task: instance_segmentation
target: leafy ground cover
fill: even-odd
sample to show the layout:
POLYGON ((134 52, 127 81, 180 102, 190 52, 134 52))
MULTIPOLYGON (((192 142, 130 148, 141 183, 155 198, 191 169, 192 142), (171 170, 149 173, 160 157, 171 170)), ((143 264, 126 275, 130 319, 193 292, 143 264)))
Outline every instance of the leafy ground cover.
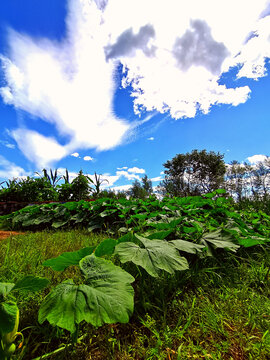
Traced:
POLYGON ((93 203, 85 202, 43 205, 38 207, 29 207, 9 216, 2 217, 2 225, 10 228, 37 229, 44 226, 44 218, 49 217, 46 227, 69 227, 77 224, 86 226, 87 231, 55 232, 47 231, 32 233, 2 241, 0 255, 3 266, 0 270, 0 315, 8 320, 0 324, 3 354, 14 348, 9 334, 19 334, 14 324, 19 310, 21 314, 20 327, 24 326, 25 343, 17 358, 32 359, 41 355, 65 359, 74 355, 74 359, 185 359, 192 358, 237 359, 256 358, 267 359, 269 351, 269 269, 270 265, 269 246, 269 216, 262 212, 243 211, 237 212, 233 207, 231 200, 226 198, 222 189, 201 197, 195 197, 140 201, 102 199, 93 203), (102 229, 103 233, 92 233, 94 229, 102 229), (30 319, 36 319, 34 324, 29 324, 30 319))
MULTIPOLYGON (((138 278, 134 284, 135 294, 135 310, 128 324, 120 324, 104 325, 98 328, 83 322, 78 335, 79 339, 84 336, 74 348, 68 347, 66 351, 56 353, 50 358, 61 359, 201 359, 205 358, 220 359, 269 359, 270 347, 270 336, 269 332, 270 320, 270 292, 269 269, 270 263, 269 246, 258 245, 250 248, 241 248, 236 254, 226 252, 214 257, 198 260, 191 269, 173 276, 168 273, 165 277, 155 278, 145 276, 138 289, 138 278)), ((15 353, 15 359, 33 359, 62 348, 64 344, 69 344, 73 341, 69 332, 58 327, 53 327, 46 321, 41 325, 38 321, 38 309, 49 290, 71 276, 79 284, 81 275, 76 267, 70 266, 61 273, 41 265, 45 260, 57 256, 66 251, 72 251, 100 243, 106 236, 89 234, 80 231, 60 232, 48 232, 44 231, 17 236, 3 240, 0 245, 0 279, 4 282, 15 282, 27 275, 36 275, 48 278, 51 286, 39 292, 26 294, 22 292, 16 295, 18 306, 20 310, 20 329, 25 339, 23 347, 15 353)))

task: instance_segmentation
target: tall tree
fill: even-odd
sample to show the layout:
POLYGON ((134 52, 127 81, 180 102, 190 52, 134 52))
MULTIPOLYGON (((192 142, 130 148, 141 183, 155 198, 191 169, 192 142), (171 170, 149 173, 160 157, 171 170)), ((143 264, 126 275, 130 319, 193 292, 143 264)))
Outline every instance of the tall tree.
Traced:
POLYGON ((223 159, 224 155, 212 151, 208 152, 205 150, 200 151, 194 150, 190 153, 182 154, 178 154, 172 159, 163 164, 165 168, 165 179, 161 182, 159 187, 162 193, 172 196, 185 196, 205 194, 214 190, 222 186, 224 181, 224 175, 226 170, 224 161, 223 159))
POLYGON ((146 174, 142 179, 142 186, 145 190, 148 195, 151 195, 153 192, 152 182, 148 177, 146 174))

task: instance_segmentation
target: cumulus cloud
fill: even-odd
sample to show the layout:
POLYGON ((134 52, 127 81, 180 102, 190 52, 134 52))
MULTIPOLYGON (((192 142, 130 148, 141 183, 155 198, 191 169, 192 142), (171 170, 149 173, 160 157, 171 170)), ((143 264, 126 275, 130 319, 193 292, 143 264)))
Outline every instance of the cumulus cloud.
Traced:
POLYGON ((129 56, 135 56, 137 50, 142 50, 146 56, 153 56, 155 52, 155 46, 148 46, 149 40, 155 36, 155 32, 153 26, 148 24, 140 28, 138 34, 134 34, 131 28, 124 31, 118 38, 115 44, 107 46, 105 49, 106 55, 107 60, 114 58, 129 56))
POLYGON ((122 144, 132 133, 135 125, 117 117, 113 105, 116 84, 115 77, 117 66, 121 63, 123 70, 121 84, 123 88, 131 87, 135 115, 140 115, 145 111, 153 111, 167 114, 176 119, 195 116, 199 112, 208 113, 213 105, 222 104, 230 104, 236 106, 247 101, 250 95, 250 88, 244 84, 244 78, 258 79, 266 74, 266 59, 270 57, 270 28, 269 1, 263 0, 250 1, 240 0, 215 1, 211 0, 191 0, 187 2, 172 0, 168 2, 153 0, 119 0, 115 1, 99 0, 68 0, 68 9, 66 21, 66 35, 61 42, 42 38, 36 38, 9 30, 7 53, 0 56, 5 83, 0 90, 0 94, 5 102, 53 125, 58 133, 51 138, 31 131, 29 122, 24 140, 20 127, 13 132, 19 147, 28 159, 38 164, 44 163, 44 143, 51 144, 55 152, 49 152, 49 161, 56 161, 79 149, 87 149, 106 150, 122 144), (241 85, 230 87, 220 84, 220 76, 233 67, 239 68, 237 77, 243 79, 241 85), (32 147, 29 139, 35 139, 32 147), (40 146, 35 140, 41 139, 40 146))
POLYGON ((77 152, 75 152, 70 155, 77 158, 78 156, 79 158, 79 153, 77 152))
POLYGON ((254 155, 250 157, 247 158, 248 161, 252 164, 256 164, 260 162, 263 162, 268 159, 268 156, 264 155, 260 155, 262 154, 258 155, 254 155))
POLYGON ((204 20, 197 19, 195 20, 191 20, 191 26, 192 30, 188 29, 183 36, 176 39, 173 49, 173 53, 179 66, 186 72, 191 66, 203 66, 213 74, 219 74, 221 69, 222 63, 229 54, 229 52, 223 43, 215 41, 212 36, 210 27, 208 25, 204 20))
POLYGON ((128 168, 127 172, 128 171, 130 173, 140 174, 144 174, 145 172, 145 170, 141 168, 135 167, 131 167, 133 168, 128 168))
POLYGON ((86 161, 93 161, 94 159, 90 156, 84 156, 84 158, 82 158, 86 161))
POLYGON ((121 170, 122 171, 118 171, 116 172, 117 176, 121 177, 122 176, 129 180, 140 180, 140 176, 133 173, 131 173, 127 171, 121 170))
POLYGON ((129 168, 125 166, 123 167, 117 167, 117 170, 125 170, 129 168))

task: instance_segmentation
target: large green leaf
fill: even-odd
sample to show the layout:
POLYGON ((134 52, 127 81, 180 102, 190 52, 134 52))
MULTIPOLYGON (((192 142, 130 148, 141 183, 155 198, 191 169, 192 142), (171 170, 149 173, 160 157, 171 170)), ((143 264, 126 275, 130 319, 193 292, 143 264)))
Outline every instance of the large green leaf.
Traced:
POLYGON ((147 235, 146 237, 149 239, 163 240, 172 233, 173 230, 169 230, 165 231, 161 231, 153 232, 152 233, 147 235))
POLYGON ((117 240, 113 239, 105 239, 97 246, 95 251, 95 255, 99 257, 106 255, 112 255, 114 251, 115 247, 117 243, 117 240))
POLYGON ((175 240, 169 241, 169 243, 173 244, 178 250, 186 252, 193 254, 197 254, 197 253, 202 251, 202 249, 206 246, 202 245, 196 244, 190 241, 180 240, 182 239, 177 239, 175 240))
POLYGON ((232 240, 234 240, 234 239, 233 235, 220 229, 218 230, 204 234, 201 239, 201 243, 207 246, 209 255, 211 255, 211 247, 216 248, 220 248, 230 250, 234 252, 238 251, 237 250, 240 246, 235 244, 232 240), (210 244, 210 249, 209 247, 210 244))
POLYGON ((46 261, 41 265, 50 267, 54 270, 57 271, 61 271, 65 270, 68 266, 74 265, 78 265, 81 259, 88 255, 92 254, 96 247, 94 246, 90 246, 92 247, 86 247, 74 252, 65 252, 63 253, 59 256, 58 257, 46 260, 46 261))
POLYGON ((10 301, 0 302, 0 336, 4 335, 3 334, 11 332, 13 330, 15 323, 18 310, 18 308, 15 302, 10 301))
POLYGON ((143 247, 131 242, 124 242, 117 245, 115 249, 115 253, 119 255, 121 263, 124 263, 130 261, 137 265, 143 267, 150 275, 154 277, 158 277, 160 270, 163 270, 172 274, 173 274, 175 270, 184 270, 188 269, 188 265, 187 260, 183 257, 181 257, 176 249, 166 241, 162 240, 150 240, 137 235, 134 236, 142 243, 143 247))
POLYGON ((66 329, 72 333, 76 330, 76 326, 83 320, 95 326, 100 326, 105 323, 128 322, 129 318, 133 311, 134 304, 133 300, 134 294, 133 287, 129 284, 135 281, 133 277, 122 269, 106 259, 98 258, 93 254, 83 258, 80 262, 80 267, 86 279, 86 284, 79 285, 75 285, 72 280, 68 280, 55 287, 46 297, 40 307, 38 319, 41 324, 47 319, 52 324, 66 329))
POLYGON ((239 244, 245 247, 250 247, 252 246, 265 244, 270 241, 270 239, 256 237, 250 236, 245 238, 240 238, 237 240, 239 244))
POLYGON ((45 278, 38 277, 30 275, 28 276, 26 276, 20 280, 16 282, 15 286, 12 289, 12 291, 15 290, 37 291, 38 291, 44 288, 49 284, 49 280, 45 278))

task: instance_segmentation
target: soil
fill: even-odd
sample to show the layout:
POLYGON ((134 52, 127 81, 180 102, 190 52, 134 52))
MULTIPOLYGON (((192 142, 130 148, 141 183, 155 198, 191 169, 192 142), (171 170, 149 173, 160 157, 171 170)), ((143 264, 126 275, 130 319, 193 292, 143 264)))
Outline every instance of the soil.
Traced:
POLYGON ((0 240, 5 239, 13 235, 17 235, 24 234, 20 232, 8 231, 0 231, 0 240))

